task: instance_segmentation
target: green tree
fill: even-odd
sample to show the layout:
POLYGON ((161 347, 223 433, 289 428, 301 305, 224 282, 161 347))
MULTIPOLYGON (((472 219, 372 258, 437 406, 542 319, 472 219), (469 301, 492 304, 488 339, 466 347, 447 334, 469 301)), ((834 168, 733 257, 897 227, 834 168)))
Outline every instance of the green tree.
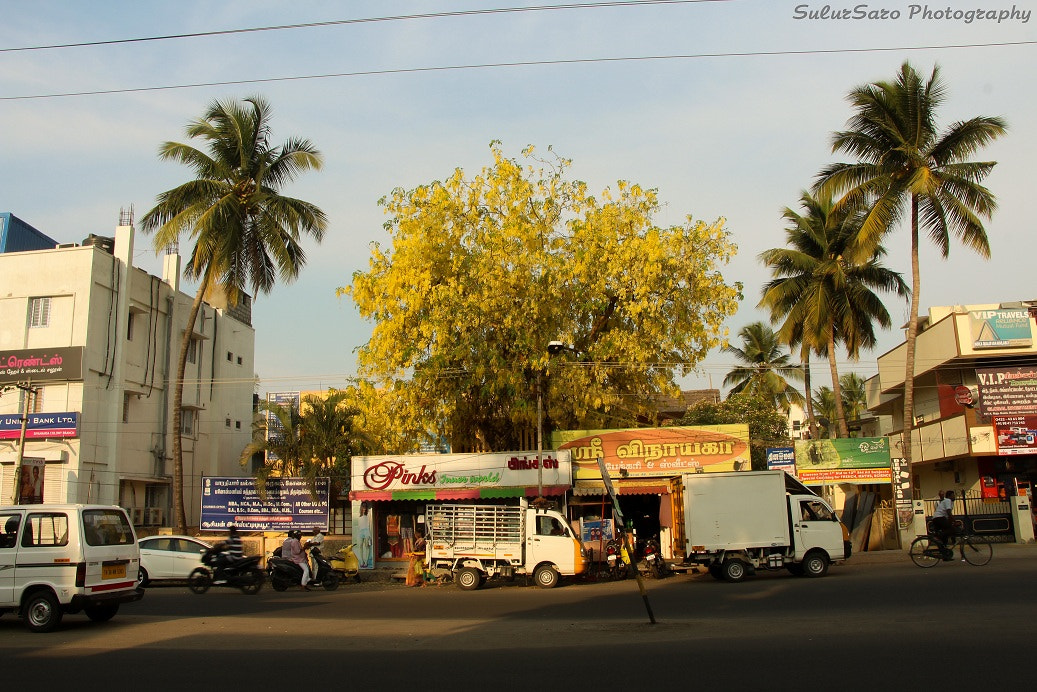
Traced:
POLYGON ((831 374, 836 428, 841 437, 848 437, 847 418, 842 402, 837 361, 837 344, 843 344, 850 359, 858 359, 861 348, 872 348, 876 342, 875 323, 886 329, 891 326, 891 317, 875 290, 891 291, 903 296, 908 292, 901 275, 880 264, 886 249, 872 243, 862 246, 858 241, 860 214, 835 212, 832 198, 818 198, 804 191, 801 197, 802 213, 786 207, 782 217, 787 221, 786 234, 787 247, 770 249, 760 254, 760 260, 771 269, 774 278, 764 285, 760 306, 768 308, 774 321, 785 319, 777 335, 785 343, 799 343, 820 355, 827 355, 831 374))
POLYGON ((322 157, 308 140, 294 138, 276 146, 271 143, 271 109, 267 102, 256 96, 241 101, 214 101, 202 117, 185 127, 187 137, 204 142, 205 150, 183 143, 167 142, 160 147, 159 158, 184 164, 193 170, 196 178, 158 195, 156 206, 141 219, 142 231, 154 234, 156 252, 177 244, 184 233, 195 243, 184 269, 185 278, 200 280, 181 341, 173 396, 173 507, 177 531, 186 531, 183 489, 183 461, 181 431, 184 377, 189 344, 202 300, 209 291, 221 288, 233 305, 247 287, 257 294, 271 291, 277 278, 287 282, 296 279, 307 258, 300 242, 304 233, 321 242, 327 222, 324 212, 311 203, 281 195, 281 189, 303 171, 322 167, 322 157))
POLYGON ((867 399, 865 385, 865 379, 856 373, 850 372, 842 375, 840 379, 842 404, 848 419, 853 420, 859 420, 866 411, 867 399))
POLYGON ((766 458, 767 447, 785 446, 792 443, 788 435, 788 416, 778 408, 770 397, 765 394, 739 393, 731 395, 725 400, 718 402, 705 401, 690 407, 677 425, 714 425, 744 423, 749 426, 751 465, 753 470, 763 470, 767 469, 766 458))
POLYGON ((742 342, 742 347, 726 345, 722 351, 733 355, 738 363, 725 377, 723 385, 732 386, 731 395, 745 392, 772 402, 774 406, 787 412, 790 404, 804 404, 804 395, 789 383, 789 379, 800 381, 804 378, 801 365, 791 362, 791 356, 782 351, 782 343, 772 329, 763 322, 754 322, 743 327, 738 334, 742 342))
POLYGON ((313 484, 316 478, 328 476, 336 487, 349 489, 350 463, 352 455, 364 454, 370 451, 370 443, 365 434, 359 429, 358 420, 360 409, 348 404, 349 392, 333 389, 326 395, 306 395, 302 401, 301 438, 308 457, 303 466, 303 475, 313 484))
POLYGON ((828 438, 835 437, 834 433, 835 429, 833 424, 836 419, 837 413, 836 400, 832 388, 827 386, 821 386, 813 393, 812 397, 813 407, 819 418, 819 438, 828 438))
POLYGON ((912 457, 911 435, 914 411, 914 377, 920 289, 919 236, 923 229, 946 258, 952 233, 964 244, 985 258, 991 253, 982 218, 990 219, 997 205, 994 195, 981 184, 996 164, 969 160, 977 151, 1007 132, 1003 118, 981 116, 954 123, 942 131, 937 124, 937 112, 945 99, 945 87, 936 66, 927 81, 906 61, 894 81, 880 81, 855 87, 847 96, 855 112, 848 122, 848 129, 833 134, 832 152, 845 152, 856 157, 858 161, 833 164, 820 171, 817 187, 845 195, 838 204, 865 211, 859 230, 863 242, 876 244, 907 215, 910 230, 911 304, 906 339, 903 429, 905 437, 904 454, 909 465, 912 457))
POLYGON ((420 430, 427 439, 449 439, 455 448, 514 449, 536 428, 538 381, 543 385, 546 431, 555 424, 594 427, 629 424, 652 412, 652 402, 660 395, 677 396, 677 381, 722 342, 724 320, 736 311, 741 286, 726 284, 718 268, 736 252, 721 221, 709 224, 689 218, 684 224, 661 228, 651 222, 660 205, 655 191, 622 181, 594 198, 583 183, 566 178, 569 161, 556 157, 537 160, 531 147, 524 151, 528 166, 508 158, 492 143, 493 164, 471 178, 459 169, 446 179, 408 190, 398 189, 383 199, 391 247, 373 246, 368 272, 357 272, 339 293, 351 296, 362 316, 374 322, 371 339, 359 350, 359 365, 375 390, 393 398, 402 429, 420 430), (574 349, 552 358, 546 347, 553 340, 562 340, 574 349))
POLYGON ((284 405, 261 402, 259 411, 253 420, 252 433, 252 441, 242 450, 239 461, 243 468, 250 468, 253 455, 260 454, 264 455, 264 463, 254 470, 259 494, 264 498, 266 494, 266 480, 272 476, 295 476, 299 474, 311 456, 302 436, 302 416, 298 407, 294 405, 284 405))

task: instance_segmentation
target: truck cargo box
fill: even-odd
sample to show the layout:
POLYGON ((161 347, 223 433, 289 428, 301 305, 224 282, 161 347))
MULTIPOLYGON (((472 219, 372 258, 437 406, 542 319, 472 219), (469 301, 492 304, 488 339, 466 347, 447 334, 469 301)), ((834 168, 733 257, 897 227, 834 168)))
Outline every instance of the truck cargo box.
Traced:
POLYGON ((787 546, 791 543, 784 474, 780 471, 730 472, 687 474, 683 475, 685 524, 688 550, 693 551, 735 550, 768 546, 787 546))

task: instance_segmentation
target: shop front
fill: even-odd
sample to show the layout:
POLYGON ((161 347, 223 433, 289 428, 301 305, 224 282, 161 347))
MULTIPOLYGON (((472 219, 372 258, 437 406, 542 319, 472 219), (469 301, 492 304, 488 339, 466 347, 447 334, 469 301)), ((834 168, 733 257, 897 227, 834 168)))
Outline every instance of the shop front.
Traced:
POLYGON ((638 544, 653 538, 659 541, 663 556, 669 559, 683 555, 684 541, 682 518, 683 497, 680 476, 689 473, 749 470, 750 466, 748 425, 743 424, 710 426, 678 426, 655 428, 556 432, 552 438, 553 446, 571 455, 573 482, 572 496, 569 502, 569 518, 574 527, 579 527, 585 544, 596 558, 600 556, 606 542, 616 536, 618 528, 597 460, 601 458, 618 496, 620 508, 627 523, 633 529, 638 544))
POLYGON ((352 507, 353 543, 362 569, 408 561, 418 536, 425 534, 426 505, 442 503, 471 504, 518 504, 522 498, 532 500, 540 495, 561 504, 573 484, 569 452, 544 452, 539 459, 536 451, 494 453, 394 455, 354 457, 352 461, 352 489, 349 494, 352 507))

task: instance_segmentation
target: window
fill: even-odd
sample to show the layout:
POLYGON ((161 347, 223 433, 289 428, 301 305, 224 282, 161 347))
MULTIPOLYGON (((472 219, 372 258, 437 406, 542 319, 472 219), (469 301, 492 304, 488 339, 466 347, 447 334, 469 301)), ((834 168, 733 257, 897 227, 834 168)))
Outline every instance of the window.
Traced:
POLYGON ((187 355, 187 362, 193 364, 197 363, 197 350, 198 352, 197 340, 193 339, 190 339, 188 344, 187 355))
POLYGON ((227 352, 226 357, 226 358, 228 362, 232 362, 233 360, 233 356, 232 352, 227 352))
POLYGON ((98 509, 96 510, 84 510, 82 516, 86 542, 90 545, 128 545, 133 543, 133 533, 129 522, 125 514, 117 509, 98 509))
POLYGON ((194 434, 197 412, 192 409, 186 409, 182 411, 181 420, 181 434, 190 436, 194 434))
POLYGON ((230 426, 231 428, 231 420, 230 418, 226 418, 225 421, 225 427, 229 428, 230 426))
POLYGON ((68 516, 62 513, 35 513, 29 515, 26 520, 26 527, 22 535, 21 547, 40 547, 65 546, 68 542, 68 516))
POLYGON ((801 515, 803 521, 835 521, 837 520, 834 514, 828 507, 818 500, 805 500, 801 502, 801 515))
POLYGON ((16 543, 18 530, 21 518, 19 514, 0 514, 0 549, 13 548, 16 543))
POLYGON ((48 327, 50 315, 51 301, 50 297, 32 298, 30 309, 30 328, 48 327))
POLYGON ((133 340, 133 331, 135 320, 135 312, 129 311, 127 318, 127 338, 128 342, 133 340))
POLYGON ((130 423, 130 417, 129 415, 131 398, 133 395, 129 393, 124 393, 124 397, 122 413, 122 423, 130 423))
POLYGON ((235 428, 239 430, 241 429, 241 421, 235 421, 235 428))
POLYGON ((238 366, 242 365, 243 361, 241 356, 238 356, 236 360, 238 366))

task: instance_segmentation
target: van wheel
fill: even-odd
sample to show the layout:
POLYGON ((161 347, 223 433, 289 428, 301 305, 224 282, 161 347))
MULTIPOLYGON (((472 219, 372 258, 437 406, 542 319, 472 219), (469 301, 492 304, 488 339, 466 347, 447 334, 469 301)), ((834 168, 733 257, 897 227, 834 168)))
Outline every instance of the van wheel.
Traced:
POLYGON ((804 576, 811 577, 820 577, 825 575, 829 566, 829 561, 826 555, 821 551, 815 550, 807 553, 802 562, 802 567, 804 576))
POLYGON ((204 594, 211 586, 212 580, 207 571, 201 568, 197 568, 188 576, 188 587, 194 594, 204 594))
POLYGON ((30 631, 42 633, 49 632, 56 628, 62 619, 63 613, 55 596, 48 591, 40 591, 33 594, 26 600, 23 612, 26 625, 30 631))
POLYGON ((721 568, 722 575, 725 580, 733 583, 742 581, 746 577, 748 572, 746 563, 738 559, 727 559, 722 563, 721 568))
POLYGON ((559 584, 560 576, 558 572, 553 566, 548 565, 544 565, 537 568, 533 576, 535 584, 541 588, 554 588, 559 584))
POLYGON ((106 605, 87 607, 83 610, 90 620, 96 622, 105 622, 113 618, 117 614, 119 607, 117 604, 106 605))
POLYGON ((149 576, 147 571, 144 567, 139 567, 138 572, 137 583, 137 587, 142 588, 148 586, 149 582, 149 576))
POLYGON ((469 567, 465 567, 458 572, 455 578, 459 588, 463 590, 475 590, 479 588, 482 583, 482 577, 477 569, 469 567))

